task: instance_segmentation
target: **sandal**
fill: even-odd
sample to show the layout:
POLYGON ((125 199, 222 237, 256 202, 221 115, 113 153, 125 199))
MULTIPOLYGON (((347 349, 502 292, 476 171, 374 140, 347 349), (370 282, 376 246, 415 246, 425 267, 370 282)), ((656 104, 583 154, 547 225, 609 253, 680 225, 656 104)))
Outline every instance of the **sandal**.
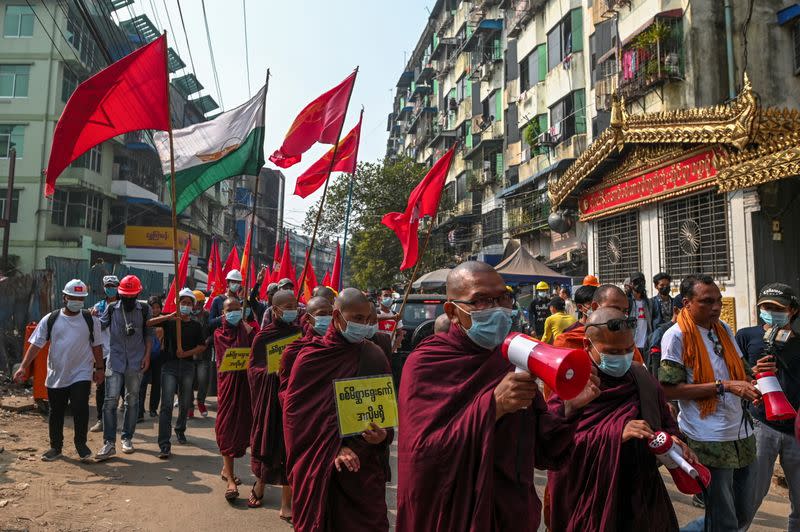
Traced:
POLYGON ((279 515, 279 518, 287 523, 291 526, 293 527, 292 517, 291 516, 287 516, 279 515))
POLYGON ((264 496, 263 492, 260 497, 256 495, 255 488, 257 481, 253 486, 247 504, 248 508, 258 508, 262 506, 262 500, 264 496))
MULTIPOLYGON (((237 476, 235 474, 233 478, 236 485, 241 485, 242 482, 241 479, 237 476)), ((221 474, 221 479, 226 482, 228 482, 228 478, 223 474, 221 474)))
POLYGON ((239 496, 239 494, 238 489, 227 489, 225 493, 225 499, 230 503, 234 502, 239 496))

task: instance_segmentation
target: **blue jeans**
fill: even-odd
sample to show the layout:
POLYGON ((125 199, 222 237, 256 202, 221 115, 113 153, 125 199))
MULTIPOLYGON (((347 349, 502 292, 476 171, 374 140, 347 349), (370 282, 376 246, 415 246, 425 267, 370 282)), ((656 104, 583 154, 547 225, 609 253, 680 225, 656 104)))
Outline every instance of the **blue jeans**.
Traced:
POLYGON ((757 444, 757 456, 753 478, 753 493, 754 499, 749 521, 753 520, 764 498, 769 491, 772 479, 775 461, 779 458, 789 487, 789 497, 791 505, 791 512, 788 518, 787 531, 792 532, 800 532, 800 445, 793 435, 780 432, 762 423, 755 421, 755 433, 757 444))
POLYGON ((755 462, 747 466, 736 469, 707 467, 711 473, 711 481, 705 501, 708 521, 708 530, 712 532, 726 532, 742 530, 746 527, 752 505, 753 489, 753 481, 755 477, 755 462))
POLYGON ((211 360, 195 360, 195 372, 197 391, 197 404, 204 404, 206 399, 209 388, 210 374, 211 360))
POLYGON ((193 360, 171 360, 163 365, 161 372, 161 403, 159 417, 158 442, 160 450, 169 450, 172 425, 173 398, 178 394, 179 408, 178 418, 175 427, 175 432, 182 435, 186 429, 188 412, 192 405, 194 374, 195 369, 193 360))
POLYGON ((138 412, 139 390, 143 374, 138 370, 129 369, 125 373, 107 370, 105 381, 105 395, 103 407, 103 435, 105 443, 115 443, 116 439, 118 402, 122 391, 123 383, 125 388, 122 439, 132 439, 134 435, 138 412))

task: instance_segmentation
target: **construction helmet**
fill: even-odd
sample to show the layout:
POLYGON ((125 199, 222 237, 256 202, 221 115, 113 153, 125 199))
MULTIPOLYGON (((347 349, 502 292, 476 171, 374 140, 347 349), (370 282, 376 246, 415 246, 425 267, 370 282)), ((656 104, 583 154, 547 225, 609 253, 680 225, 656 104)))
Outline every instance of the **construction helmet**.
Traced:
POLYGON ((193 293, 197 302, 201 303, 205 303, 206 298, 205 294, 202 291, 198 290, 194 290, 193 293))
POLYGON ((84 298, 88 296, 88 290, 86 285, 80 279, 74 279, 66 283, 62 293, 68 296, 77 297, 84 297, 84 298))
POLYGON ((179 293, 179 299, 181 299, 185 297, 187 297, 191 299, 196 302, 197 300, 195 294, 192 290, 188 288, 183 288, 179 293))
POLYGON ((126 275, 120 282, 118 290, 119 295, 125 297, 136 297, 142 292, 142 284, 138 277, 134 275, 126 275))
POLYGON ((596 287, 601 286, 597 277, 593 275, 586 275, 583 280, 582 285, 585 286, 592 286, 596 287))
POLYGON ((535 288, 537 291, 542 290, 542 291, 547 290, 550 288, 548 283, 543 281, 540 281, 540 282, 536 284, 535 288))
POLYGON ((228 281, 242 282, 243 278, 241 272, 237 269, 233 269, 228 272, 226 279, 228 281))
POLYGON ((103 277, 102 282, 103 282, 103 286, 111 286, 115 287, 119 286, 120 281, 119 280, 117 276, 113 275, 108 275, 103 277))

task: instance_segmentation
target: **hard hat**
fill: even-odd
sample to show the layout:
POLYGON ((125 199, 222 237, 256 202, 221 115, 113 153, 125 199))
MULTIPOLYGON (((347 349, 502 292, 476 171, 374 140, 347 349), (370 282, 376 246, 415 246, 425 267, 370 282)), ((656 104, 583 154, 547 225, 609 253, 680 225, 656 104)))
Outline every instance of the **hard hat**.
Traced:
POLYGON ((142 284, 138 277, 134 275, 126 275, 120 282, 118 291, 119 295, 127 297, 134 297, 139 295, 142 290, 142 284))
POLYGON ((593 275, 586 275, 583 280, 582 285, 585 286, 592 286, 596 287, 601 286, 597 277, 593 275))
POLYGON ((506 291, 510 292, 508 293, 513 293, 514 291, 512 287, 508 285, 506 285, 506 291))
POLYGON ((69 296, 78 297, 87 297, 88 293, 88 290, 84 282, 78 279, 74 279, 66 283, 62 293, 69 296))
POLYGON ((278 283, 278 289, 280 290, 287 286, 291 285, 290 286, 294 287, 294 283, 291 279, 287 278, 282 278, 278 283))
POLYGON ((192 300, 196 302, 197 300, 195 294, 192 290, 188 288, 183 288, 179 293, 179 299, 181 299, 185 297, 191 298, 192 300))
POLYGON ((226 279, 227 281, 231 281, 242 282, 243 278, 241 273, 238 269, 233 269, 227 273, 226 279))
POLYGON ((536 284, 535 288, 537 289, 535 290, 549 290, 549 285, 547 282, 541 281, 540 282, 536 284))
POLYGON ((200 303, 204 303, 206 299, 205 295, 202 291, 198 290, 194 290, 193 293, 195 297, 195 300, 200 303))
POLYGON ((108 275, 103 277, 102 281, 104 286, 115 286, 113 287, 119 286, 120 282, 116 275, 108 275))

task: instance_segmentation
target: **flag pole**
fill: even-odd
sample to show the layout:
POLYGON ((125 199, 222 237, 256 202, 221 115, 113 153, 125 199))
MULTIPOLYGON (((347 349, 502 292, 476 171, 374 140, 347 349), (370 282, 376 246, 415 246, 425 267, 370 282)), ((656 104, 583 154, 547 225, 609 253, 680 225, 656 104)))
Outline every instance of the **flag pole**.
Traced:
MULTIPOLYGON (((345 114, 342 119, 334 147, 324 186, 319 209, 317 214, 310 244, 307 250, 306 259, 306 263, 301 274, 301 278, 298 283, 298 293, 302 293, 305 280, 308 262, 313 252, 313 249, 323 209, 331 174, 335 165, 338 148, 342 133, 347 112, 355 83, 355 78, 350 87, 345 114)), ((356 76, 360 67, 357 66, 355 70, 356 76)))
MULTIPOLYGON (((172 211, 171 215, 172 227, 172 242, 173 254, 175 295, 176 315, 180 318, 180 290, 183 288, 178 286, 179 278, 178 253, 177 206, 175 170, 174 147, 173 129, 171 120, 170 101, 170 93, 169 74, 167 70, 166 96, 168 119, 168 123, 169 127, 168 132, 170 155, 170 191, 172 211)), ((176 323, 176 328, 177 348, 180 349, 182 345, 182 335, 181 320, 177 318, 176 323)), ((165 68, 168 69, 168 47, 166 46, 167 32, 165 29, 164 32, 165 46, 164 44, 165 68)))
MULTIPOLYGON (((349 224, 351 210, 353 190, 354 186, 355 171, 350 174, 350 178, 346 214, 341 261, 341 276, 344 277, 345 267, 345 262, 347 250, 347 244, 349 224)), ((358 156, 358 151, 360 143, 360 130, 359 133, 359 141, 355 148, 354 155, 355 159, 355 163, 357 166, 358 156)), ((363 119, 364 107, 362 106, 359 122, 360 124, 363 119)))
MULTIPOLYGON (((400 308, 395 316, 395 321, 398 322, 402 317, 404 309, 409 298, 413 283, 416 278, 417 272, 428 245, 434 223, 433 217, 431 217, 422 248, 419 255, 410 279, 407 285, 400 308)), ((391 344, 393 346, 397 328, 396 326, 392 332, 391 339, 391 344)))

